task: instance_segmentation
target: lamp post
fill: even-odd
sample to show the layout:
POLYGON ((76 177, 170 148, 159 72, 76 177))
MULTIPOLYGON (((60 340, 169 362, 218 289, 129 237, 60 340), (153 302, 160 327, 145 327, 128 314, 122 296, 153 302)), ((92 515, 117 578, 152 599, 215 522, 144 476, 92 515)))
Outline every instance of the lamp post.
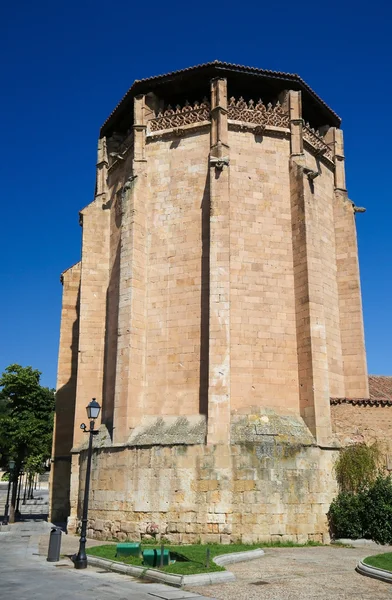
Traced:
POLYGON ((81 428, 84 432, 89 434, 89 440, 86 473, 82 519, 81 534, 78 553, 73 559, 75 568, 79 569, 83 569, 87 567, 87 557, 85 549, 88 517, 88 506, 92 453, 93 436, 99 432, 93 428, 95 420, 99 415, 101 407, 94 397, 86 408, 89 421, 89 430, 85 424, 81 424, 81 428))
POLYGON ((6 501, 4 519, 2 524, 7 525, 9 521, 9 499, 10 495, 11 485, 13 478, 13 473, 15 465, 15 461, 10 459, 8 465, 9 477, 7 493, 7 497, 6 501))

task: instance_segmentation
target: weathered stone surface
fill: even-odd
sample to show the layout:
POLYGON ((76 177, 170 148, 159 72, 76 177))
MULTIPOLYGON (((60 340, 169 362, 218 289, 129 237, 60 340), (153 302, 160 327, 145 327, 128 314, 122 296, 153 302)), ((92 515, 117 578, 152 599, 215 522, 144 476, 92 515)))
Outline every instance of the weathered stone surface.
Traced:
POLYGON ((274 445, 279 444, 281 448, 286 444, 294 449, 297 445, 303 446, 310 445, 314 445, 315 441, 309 430, 302 419, 297 415, 281 415, 270 409, 266 408, 254 408, 246 414, 241 414, 239 410, 232 418, 231 423, 231 439, 232 443, 244 443, 249 442, 256 443, 261 448, 265 447, 266 456, 271 451, 267 448, 272 444, 274 445))
POLYGON ((214 541, 225 543, 238 540, 254 542, 270 539, 290 539, 295 541, 307 539, 322 539, 328 530, 326 515, 329 506, 327 500, 335 495, 336 487, 331 468, 337 450, 324 451, 316 446, 291 446, 291 453, 286 457, 286 444, 284 451, 279 450, 279 444, 275 442, 276 449, 267 456, 259 451, 259 443, 248 442, 240 446, 188 446, 187 456, 193 459, 187 468, 183 467, 176 447, 170 448, 169 454, 163 457, 161 447, 138 448, 125 447, 113 453, 111 448, 95 449, 92 497, 89 504, 90 527, 100 539, 111 538, 139 540, 148 537, 152 526, 156 527, 158 540, 163 535, 173 542, 214 541), (123 488, 113 493, 116 503, 105 502, 109 492, 105 491, 107 478, 114 472, 119 456, 128 476, 123 480, 123 488), (208 473, 209 479, 200 479, 201 473, 196 467, 204 461, 209 464, 208 473), (231 467, 220 467, 222 456, 228 457, 231 467), (135 451, 138 455, 135 467, 135 451), (159 468, 164 461, 165 469, 159 468), (220 497, 210 495, 219 493, 220 497))
POLYGON ((134 446, 166 445, 179 444, 203 444, 206 436, 206 421, 204 416, 199 415, 184 417, 143 417, 141 424, 136 427, 132 432, 128 440, 129 445, 134 446))

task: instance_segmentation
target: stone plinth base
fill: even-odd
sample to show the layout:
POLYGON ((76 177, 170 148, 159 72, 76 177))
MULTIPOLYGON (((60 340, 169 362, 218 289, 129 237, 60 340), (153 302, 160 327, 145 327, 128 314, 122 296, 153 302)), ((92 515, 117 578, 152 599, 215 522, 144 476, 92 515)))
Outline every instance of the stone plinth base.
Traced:
MULTIPOLYGON (((249 543, 276 540, 309 541, 326 541, 328 537, 327 510, 337 490, 332 467, 337 451, 333 449, 322 449, 316 446, 277 442, 274 436, 263 435, 261 442, 247 441, 230 445, 184 445, 137 447, 108 447, 94 450, 89 512, 89 525, 88 536, 98 539, 139 540, 146 536, 164 537, 173 543, 227 543, 238 541, 249 543)), ((80 468, 80 487, 71 499, 72 513, 68 523, 70 531, 75 530, 80 516, 85 473, 86 451, 74 456, 72 479, 77 482, 77 472, 80 468)))

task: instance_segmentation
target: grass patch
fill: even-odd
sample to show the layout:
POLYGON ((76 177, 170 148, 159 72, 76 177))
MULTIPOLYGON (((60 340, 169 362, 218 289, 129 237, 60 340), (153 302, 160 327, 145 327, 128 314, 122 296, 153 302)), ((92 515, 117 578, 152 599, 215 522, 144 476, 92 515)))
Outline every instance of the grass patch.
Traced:
POLYGON ((385 553, 366 557, 363 561, 365 564, 381 569, 392 572, 392 553, 385 553))
MULTIPOLYGON (((171 552, 179 555, 185 559, 184 561, 178 561, 171 565, 165 566, 160 569, 164 572, 183 575, 187 575, 211 572, 223 571, 226 569, 215 564, 212 559, 219 555, 237 552, 242 552, 265 547, 290 547, 319 546, 323 544, 315 542, 309 542, 306 544, 297 544, 293 542, 268 542, 270 543, 252 544, 232 544, 228 545, 212 544, 204 545, 200 544, 188 545, 177 545, 165 544, 165 548, 171 552), (208 569, 205 567, 206 559, 206 551, 208 547, 210 551, 210 565, 208 569)), ((88 555, 104 558, 131 565, 144 566, 141 558, 135 557, 116 557, 116 545, 103 545, 85 549, 88 555)), ((161 545, 150 545, 146 546, 150 549, 155 548, 159 551, 161 545)))

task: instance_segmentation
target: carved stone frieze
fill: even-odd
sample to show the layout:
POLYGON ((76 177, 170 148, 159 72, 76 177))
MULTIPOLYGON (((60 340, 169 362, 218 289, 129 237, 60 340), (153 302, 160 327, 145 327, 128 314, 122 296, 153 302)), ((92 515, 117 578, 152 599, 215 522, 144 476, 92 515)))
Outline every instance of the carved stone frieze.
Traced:
POLYGON ((151 132, 174 128, 180 128, 183 126, 210 120, 210 104, 206 98, 200 103, 196 101, 193 106, 187 101, 183 107, 177 105, 175 109, 169 105, 166 110, 159 112, 156 118, 149 121, 149 130, 151 132))
POLYGON ((260 100, 256 103, 252 100, 246 101, 241 97, 237 101, 233 96, 230 100, 228 107, 228 119, 236 121, 248 122, 263 126, 289 127, 289 114, 278 101, 274 106, 270 102, 267 106, 260 100))
POLYGON ((314 129, 310 127, 309 123, 303 124, 303 137, 304 141, 311 145, 313 149, 318 154, 325 157, 331 161, 333 161, 333 151, 331 147, 327 145, 322 137, 319 132, 314 129))

